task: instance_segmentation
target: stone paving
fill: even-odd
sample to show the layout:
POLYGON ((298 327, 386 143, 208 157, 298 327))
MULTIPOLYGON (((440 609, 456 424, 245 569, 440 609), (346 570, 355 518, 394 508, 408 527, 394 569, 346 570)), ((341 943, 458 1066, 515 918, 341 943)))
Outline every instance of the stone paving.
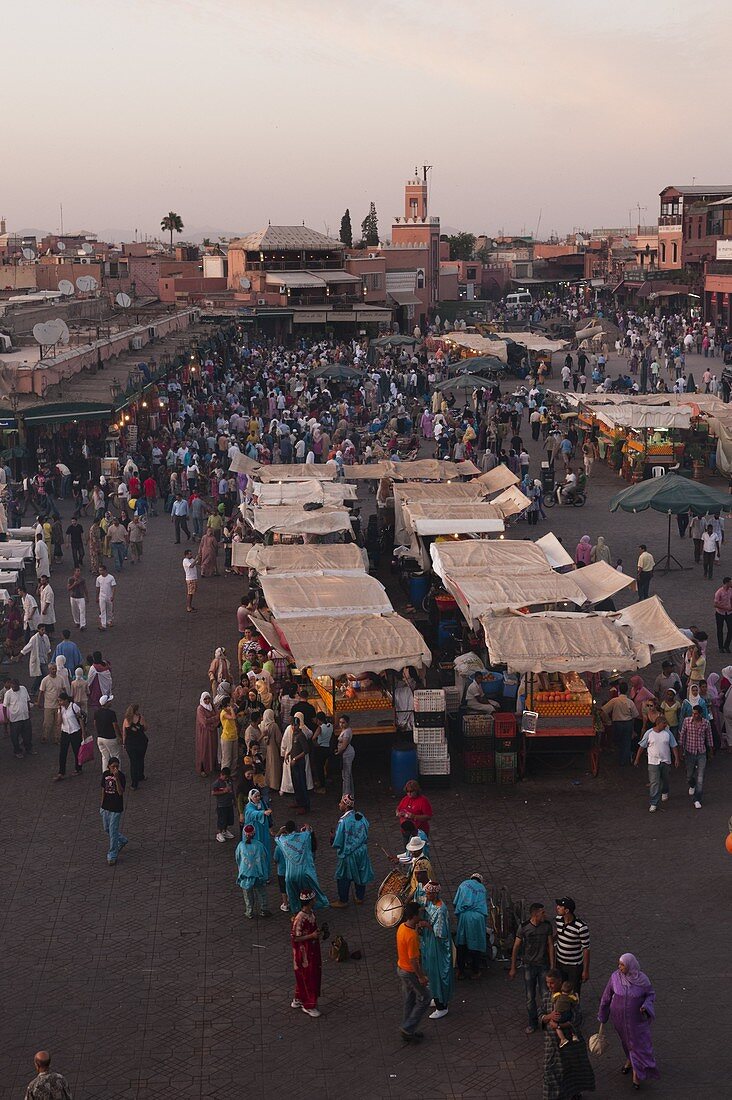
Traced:
MULTIPOLYGON (((3 850, 1 885, 3 992, 0 1097, 22 1097, 38 1047, 52 1050, 55 1068, 69 1075, 76 1100, 229 1099, 255 1088, 262 1094, 411 1100, 423 1097, 528 1100, 541 1096, 542 1038, 524 1036, 523 986, 495 962, 481 982, 458 983, 448 1017, 426 1024, 426 1041, 405 1049, 399 1040, 400 998, 395 976, 393 934, 377 926, 371 904, 327 915, 333 933, 341 932, 364 959, 338 965, 325 958, 320 1021, 290 1010, 292 980, 288 917, 278 913, 269 921, 246 922, 234 874, 233 845, 217 845, 209 783, 193 773, 194 713, 213 648, 222 643, 234 652, 240 579, 225 576, 200 581, 197 616, 185 615, 181 547, 174 546, 170 520, 153 518, 141 566, 126 565, 118 580, 118 621, 113 631, 99 635, 92 616, 82 649, 101 647, 113 664, 115 704, 120 718, 128 702, 139 700, 150 730, 149 779, 138 792, 128 792, 125 831, 131 841, 115 868, 106 866, 95 766, 86 766, 84 777, 53 784, 54 752, 39 743, 37 756, 17 762, 6 739, 0 762, 3 850)), ((591 778, 582 759, 561 768, 540 765, 517 787, 467 787, 456 781, 449 790, 430 792, 435 812, 433 840, 435 870, 450 899, 461 878, 479 869, 491 884, 508 885, 514 897, 547 902, 570 892, 592 931, 592 976, 582 999, 589 1022, 619 952, 636 952, 656 985, 658 1017, 654 1035, 663 1080, 644 1091, 673 1099, 722 1097, 732 1066, 726 1030, 729 951, 725 915, 731 859, 724 849, 731 761, 723 754, 709 766, 704 812, 691 810, 680 774, 672 775, 672 798, 661 814, 648 816, 644 769, 621 772, 605 752, 598 779, 591 778)), ((630 571, 641 539, 659 557, 666 541, 664 517, 609 515, 606 500, 621 485, 608 470, 598 469, 585 509, 555 509, 536 534, 552 529, 572 548, 582 533, 603 534, 630 571)), ((390 869, 378 845, 394 852, 399 844, 387 760, 358 746, 354 772, 358 800, 372 823, 372 856, 379 881, 390 869)), ((703 581, 688 540, 681 545, 674 528, 674 551, 688 569, 655 580, 653 585, 680 626, 694 622, 711 632, 709 671, 722 667, 713 641, 712 582, 703 581)), ((337 815, 337 793, 315 799, 312 821, 322 841, 317 858, 321 882, 333 897, 334 860, 326 840, 337 815)), ((612 1098, 631 1092, 614 1035, 608 1055, 595 1063, 599 1097, 612 1098)), ((53 574, 60 628, 71 623, 64 588, 69 560, 53 574)), ((725 548, 719 576, 732 560, 725 548)), ((275 798, 277 822, 287 814, 275 798)))

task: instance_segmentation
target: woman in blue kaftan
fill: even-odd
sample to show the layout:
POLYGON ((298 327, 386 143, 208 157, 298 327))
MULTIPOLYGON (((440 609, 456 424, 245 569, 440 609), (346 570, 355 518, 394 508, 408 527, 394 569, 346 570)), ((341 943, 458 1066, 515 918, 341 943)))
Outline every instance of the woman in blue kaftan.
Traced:
POLYGON ((448 908, 446 903, 440 900, 440 885, 431 881, 424 886, 425 901, 424 908, 427 925, 421 932, 421 964, 428 978, 428 983, 434 999, 435 1011, 430 1015, 430 1019, 439 1019, 446 1015, 453 986, 453 949, 448 908))
POLYGON ((369 831, 369 821, 359 812, 355 812, 353 808, 354 801, 352 795, 345 795, 341 801, 340 806, 345 811, 339 820, 332 842, 338 858, 335 874, 338 892, 338 902, 333 904, 339 908, 348 904, 351 883, 354 883, 356 901, 359 905, 364 899, 366 885, 374 879, 374 872, 367 846, 369 831))
POLYGON ((285 865, 285 883, 291 914, 297 914, 301 908, 300 893, 314 891, 316 896, 314 907, 320 909, 329 907, 329 901, 320 888, 313 856, 313 839, 311 826, 304 826, 302 830, 281 835, 276 838, 276 845, 284 857, 285 865))
POLYGON ((486 920, 488 913, 488 901, 487 892, 481 875, 475 874, 460 884, 454 898, 454 907, 457 918, 456 941, 458 977, 464 977, 470 968, 472 977, 479 976, 482 959, 487 954, 487 943, 486 920))

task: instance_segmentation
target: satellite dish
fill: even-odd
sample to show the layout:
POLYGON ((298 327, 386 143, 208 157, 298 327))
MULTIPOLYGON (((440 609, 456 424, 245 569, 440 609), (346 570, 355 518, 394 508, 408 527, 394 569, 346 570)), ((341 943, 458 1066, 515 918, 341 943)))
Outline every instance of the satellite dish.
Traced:
POLYGON ((86 241, 81 244, 82 251, 86 254, 91 254, 94 250, 92 244, 86 241))
POLYGON ((74 294, 74 285, 70 280, 66 279, 61 279, 58 284, 58 290, 64 295, 68 295, 70 296, 74 294))
POLYGON ((88 276, 90 287, 88 288, 92 291, 96 290, 98 286, 98 280, 93 276, 88 276))
POLYGON ((65 322, 60 318, 56 318, 50 321, 37 323, 33 329, 33 336, 37 343, 42 346, 51 346, 60 343, 68 344, 70 336, 68 328, 65 322))
POLYGON ((66 250, 66 244, 62 241, 58 241, 57 244, 57 251, 62 252, 66 250))
POLYGON ((36 253, 34 249, 29 247, 25 247, 22 251, 22 254, 25 259, 30 261, 36 259, 36 253))
POLYGON ((76 285, 79 291, 83 293, 88 293, 94 291, 97 287, 97 281, 95 277, 87 275, 81 276, 76 279, 76 285))
POLYGON ((131 297, 127 293, 121 292, 116 295, 115 300, 118 306, 125 309, 131 305, 131 297))
POLYGON ((239 281, 242 289, 247 290, 251 289, 251 281, 247 276, 242 276, 239 281))

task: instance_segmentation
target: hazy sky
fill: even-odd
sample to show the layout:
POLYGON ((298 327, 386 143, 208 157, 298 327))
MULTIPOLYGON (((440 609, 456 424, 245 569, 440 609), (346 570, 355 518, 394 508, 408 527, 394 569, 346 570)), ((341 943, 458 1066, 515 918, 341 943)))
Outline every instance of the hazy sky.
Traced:
POLYGON ((64 202, 64 228, 154 233, 164 212, 177 210, 190 230, 248 231, 267 223, 300 223, 337 234, 341 213, 349 205, 355 229, 374 199, 385 238, 393 215, 401 213, 403 182, 417 163, 432 163, 430 208, 447 225, 479 232, 534 230, 541 210, 540 235, 631 220, 656 220, 659 190, 671 182, 732 182, 728 79, 732 16, 730 0, 699 0, 693 6, 664 0, 525 0, 513 4, 488 0, 39 0, 2 4, 3 53, 0 128, 5 155, 0 181, 0 211, 14 228, 58 229, 60 202, 64 202))

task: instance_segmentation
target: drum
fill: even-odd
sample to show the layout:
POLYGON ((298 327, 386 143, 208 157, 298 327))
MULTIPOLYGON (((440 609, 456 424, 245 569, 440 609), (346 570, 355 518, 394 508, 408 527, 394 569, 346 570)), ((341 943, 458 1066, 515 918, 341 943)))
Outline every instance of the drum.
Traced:
POLYGON ((379 888, 375 911, 376 920, 383 928, 392 928, 399 924, 402 918, 405 900, 407 899, 409 883, 409 879, 398 871, 392 871, 386 877, 379 888))

